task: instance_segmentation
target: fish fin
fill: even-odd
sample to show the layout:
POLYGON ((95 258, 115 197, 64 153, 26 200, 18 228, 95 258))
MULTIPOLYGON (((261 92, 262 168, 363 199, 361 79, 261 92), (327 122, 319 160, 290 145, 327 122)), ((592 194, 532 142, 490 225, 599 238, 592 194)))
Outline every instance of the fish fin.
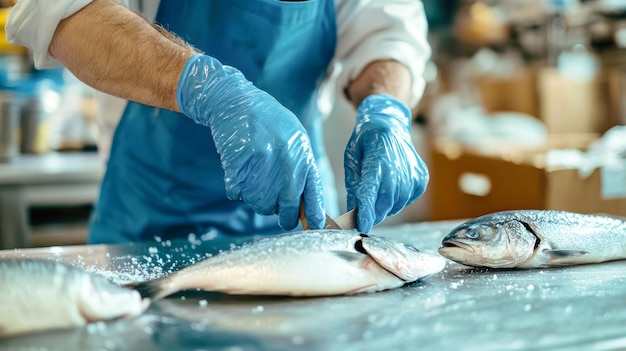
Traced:
POLYGON ((164 279, 155 279, 141 282, 134 282, 123 285, 126 288, 132 289, 138 291, 142 298, 147 298, 153 300, 159 299, 170 294, 164 290, 163 283, 164 279))
POLYGON ((566 249, 554 249, 550 250, 544 250, 543 252, 552 258, 556 259, 563 258, 578 257, 583 256, 589 253, 590 252, 582 250, 566 249))
POLYGON ((590 253, 584 250, 564 249, 555 249, 553 250, 544 250, 543 252, 548 258, 548 262, 543 266, 548 267, 561 267, 582 264, 581 258, 590 253))
POLYGON ((341 251, 335 250, 336 251, 331 251, 333 254, 345 260, 350 262, 355 261, 362 259, 364 255, 360 253, 356 252, 345 251, 341 251))

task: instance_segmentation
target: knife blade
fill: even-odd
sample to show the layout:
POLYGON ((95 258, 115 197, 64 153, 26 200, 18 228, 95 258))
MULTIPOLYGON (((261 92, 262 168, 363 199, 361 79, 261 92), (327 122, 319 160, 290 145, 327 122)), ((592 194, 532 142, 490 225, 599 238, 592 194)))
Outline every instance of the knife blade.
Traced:
POLYGON ((325 229, 338 229, 349 230, 356 229, 356 210, 351 210, 333 219, 326 215, 326 222, 325 229))
MULTIPOLYGON (((341 215, 334 219, 329 216, 325 213, 325 221, 326 223, 324 229, 340 229, 347 230, 356 229, 356 210, 351 210, 341 215)), ((308 226, 304 210, 304 202, 300 202, 299 216, 304 230, 309 230, 312 229, 308 226)))

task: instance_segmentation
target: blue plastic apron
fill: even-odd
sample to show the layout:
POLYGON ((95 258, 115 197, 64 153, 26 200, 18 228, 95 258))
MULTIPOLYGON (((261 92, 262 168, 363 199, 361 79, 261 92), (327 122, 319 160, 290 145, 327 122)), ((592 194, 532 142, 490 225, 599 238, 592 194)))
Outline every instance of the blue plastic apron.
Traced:
MULTIPOLYGON (((264 234, 281 232, 276 216, 258 216, 244 202, 228 200, 225 193, 224 176, 209 128, 196 124, 183 115, 166 110, 129 102, 115 133, 106 173, 101 186, 100 195, 92 216, 89 243, 110 243, 183 237, 192 233, 197 235, 264 234)), ((298 2, 283 2, 276 0, 200 0, 196 1, 162 0, 155 21, 226 65, 237 67, 258 87, 268 92, 298 116, 310 135, 320 170, 325 170, 323 176, 327 208, 333 213, 334 182, 322 140, 322 122, 316 107, 316 91, 333 55, 336 42, 335 8, 333 0, 313 0, 298 2)))

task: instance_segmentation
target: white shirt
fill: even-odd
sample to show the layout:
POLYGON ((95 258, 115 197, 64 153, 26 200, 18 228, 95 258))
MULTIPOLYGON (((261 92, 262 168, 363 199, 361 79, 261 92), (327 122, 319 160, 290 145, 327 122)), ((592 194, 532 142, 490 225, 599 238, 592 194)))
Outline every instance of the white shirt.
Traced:
MULTIPOLYGON (((421 97, 425 85, 422 75, 424 66, 430 55, 430 47, 427 41, 427 24, 422 3, 416 0, 335 0, 338 31, 338 40, 334 57, 325 83, 320 104, 323 113, 329 113, 332 99, 336 91, 341 97, 343 89, 352 80, 372 61, 390 59, 398 61, 408 67, 412 75, 412 100, 415 104, 421 97)), ((33 55, 35 67, 40 68, 57 67, 60 63, 49 53, 48 48, 55 30, 61 20, 70 16, 89 4, 93 0, 19 0, 11 11, 5 30, 9 41, 14 44, 28 47, 33 55)), ((99 115, 100 135, 100 150, 108 153, 112 133, 121 115, 121 108, 111 109, 110 107, 115 98, 103 94, 103 98, 108 100, 106 104, 99 104, 108 108, 99 115)), ((142 11, 147 18, 154 18, 159 2, 158 0, 120 0, 131 8, 142 11)))

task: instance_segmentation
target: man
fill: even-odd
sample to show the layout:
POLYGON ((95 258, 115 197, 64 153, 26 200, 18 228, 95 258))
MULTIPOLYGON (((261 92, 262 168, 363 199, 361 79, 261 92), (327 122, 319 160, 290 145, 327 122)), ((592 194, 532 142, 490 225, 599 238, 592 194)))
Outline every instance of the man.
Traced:
POLYGON ((423 89, 421 71, 430 51, 426 39, 426 23, 421 2, 406 0, 334 0, 285 1, 267 0, 160 1, 153 25, 115 0, 63 0, 55 1, 19 0, 11 13, 6 29, 9 41, 31 48, 37 68, 52 67, 60 62, 82 81, 103 92, 129 100, 115 133, 100 194, 92 217, 89 242, 109 243, 173 237, 213 231, 222 234, 274 232, 296 228, 301 201, 310 227, 322 228, 326 209, 333 214, 333 179, 322 141, 322 118, 317 104, 323 79, 335 83, 357 110, 356 125, 345 151, 347 207, 357 209, 357 229, 366 233, 388 215, 396 214, 425 191, 429 173, 410 141, 410 105, 418 101, 423 89))

